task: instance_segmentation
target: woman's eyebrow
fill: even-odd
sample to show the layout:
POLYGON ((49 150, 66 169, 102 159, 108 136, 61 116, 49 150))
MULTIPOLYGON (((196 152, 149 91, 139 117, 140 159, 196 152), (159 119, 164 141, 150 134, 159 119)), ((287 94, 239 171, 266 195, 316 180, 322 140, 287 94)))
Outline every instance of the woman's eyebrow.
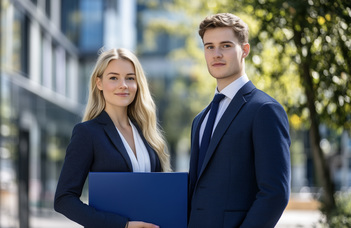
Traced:
POLYGON ((114 75, 119 75, 119 73, 115 72, 110 72, 108 73, 106 74, 109 75, 111 74, 114 75))
MULTIPOLYGON (((120 75, 120 73, 114 72, 110 72, 105 75, 111 75, 109 74, 114 75, 120 75)), ((125 74, 127 75, 137 75, 133 72, 129 73, 125 74)))

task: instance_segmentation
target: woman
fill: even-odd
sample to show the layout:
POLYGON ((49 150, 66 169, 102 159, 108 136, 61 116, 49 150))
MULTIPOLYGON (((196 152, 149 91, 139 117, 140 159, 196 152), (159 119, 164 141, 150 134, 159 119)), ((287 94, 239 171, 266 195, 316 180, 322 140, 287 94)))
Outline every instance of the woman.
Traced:
POLYGON ((158 227, 152 224, 142 222, 128 221, 128 218, 116 214, 99 211, 92 207, 85 204, 79 199, 81 195, 83 186, 89 172, 165 172, 170 171, 169 156, 166 152, 165 142, 157 124, 155 105, 151 96, 145 76, 140 63, 134 54, 125 49, 113 49, 101 53, 91 76, 89 96, 88 102, 82 123, 77 124, 73 129, 71 141, 67 149, 64 163, 59 180, 55 196, 54 207, 56 211, 62 213, 70 219, 86 227, 103 228, 110 228, 158 227))

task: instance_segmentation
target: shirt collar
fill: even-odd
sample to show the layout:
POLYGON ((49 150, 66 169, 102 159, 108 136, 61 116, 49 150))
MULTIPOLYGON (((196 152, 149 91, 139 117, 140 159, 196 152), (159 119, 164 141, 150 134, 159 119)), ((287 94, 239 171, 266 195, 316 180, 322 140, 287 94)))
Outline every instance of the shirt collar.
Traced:
MULTIPOLYGON (((236 94, 249 80, 246 74, 243 75, 234 81, 224 88, 221 92, 223 94, 228 98, 233 99, 236 94)), ((216 86, 215 93, 215 94, 219 93, 218 90, 218 89, 216 86)))

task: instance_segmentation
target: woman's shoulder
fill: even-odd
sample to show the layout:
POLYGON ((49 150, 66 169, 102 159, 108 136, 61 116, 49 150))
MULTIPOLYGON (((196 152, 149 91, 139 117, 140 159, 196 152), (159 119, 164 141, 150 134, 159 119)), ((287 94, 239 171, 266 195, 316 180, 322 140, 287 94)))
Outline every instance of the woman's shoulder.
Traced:
POLYGON ((95 131, 100 128, 100 124, 98 122, 96 118, 94 119, 78 123, 74 126, 73 131, 81 131, 86 132, 95 131))
POLYGON ((101 113, 94 118, 90 120, 84 121, 76 124, 75 126, 80 127, 95 127, 100 125, 101 124, 106 124, 110 121, 111 123, 111 121, 107 113, 103 111, 101 113))

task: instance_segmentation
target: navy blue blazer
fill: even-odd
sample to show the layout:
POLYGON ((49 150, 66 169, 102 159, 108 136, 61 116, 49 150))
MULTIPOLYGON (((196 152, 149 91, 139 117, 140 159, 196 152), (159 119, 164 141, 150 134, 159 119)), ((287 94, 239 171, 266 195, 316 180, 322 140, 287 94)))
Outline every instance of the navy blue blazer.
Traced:
MULTIPOLYGON (((99 116, 92 120, 77 124, 73 130, 70 143, 67 148, 66 155, 58 183, 55 196, 54 205, 55 210, 61 213, 70 219, 86 227, 93 228, 124 228, 128 218, 116 214, 99 211, 92 207, 85 204, 79 199, 81 195, 83 186, 90 171, 95 172, 132 172, 132 163, 121 139, 112 121, 107 113, 104 110, 99 116)), ((148 144, 138 126, 134 123, 137 127, 141 136, 150 155, 151 169, 152 173, 161 171, 161 167, 159 159, 155 151, 148 144)))
POLYGON ((275 100, 255 87, 250 80, 240 89, 231 102, 218 123, 213 135, 198 178, 196 178, 198 153, 199 149, 199 131, 202 121, 209 110, 209 106, 196 116, 192 124, 191 143, 191 153, 189 177, 189 215, 188 228, 211 228, 215 227, 234 228, 273 228, 279 219, 289 200, 290 188, 290 142, 288 118, 282 106, 275 100))

